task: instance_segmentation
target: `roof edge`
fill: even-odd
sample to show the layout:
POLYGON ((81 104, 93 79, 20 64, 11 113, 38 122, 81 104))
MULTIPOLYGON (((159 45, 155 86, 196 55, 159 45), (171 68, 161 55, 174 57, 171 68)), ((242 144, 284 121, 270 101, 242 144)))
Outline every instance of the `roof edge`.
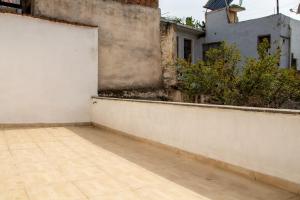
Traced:
POLYGON ((204 34, 205 32, 204 30, 192 27, 184 24, 178 23, 172 20, 167 19, 163 17, 161 17, 160 21, 164 23, 168 23, 173 24, 183 29, 185 29, 193 32, 199 34, 204 34))

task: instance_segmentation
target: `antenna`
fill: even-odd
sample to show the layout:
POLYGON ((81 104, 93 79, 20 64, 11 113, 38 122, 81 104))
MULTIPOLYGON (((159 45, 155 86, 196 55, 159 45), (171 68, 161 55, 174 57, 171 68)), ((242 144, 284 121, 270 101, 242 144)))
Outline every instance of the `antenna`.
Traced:
POLYGON ((223 0, 225 1, 226 8, 230 7, 229 6, 227 0, 223 0))
POLYGON ((290 8, 290 12, 297 13, 295 14, 300 14, 300 3, 298 7, 299 8, 291 9, 290 8))
POLYGON ((226 7, 226 12, 228 20, 229 20, 229 6, 227 0, 224 0, 226 7))
POLYGON ((243 2, 243 0, 239 0, 239 6, 242 6, 243 2))

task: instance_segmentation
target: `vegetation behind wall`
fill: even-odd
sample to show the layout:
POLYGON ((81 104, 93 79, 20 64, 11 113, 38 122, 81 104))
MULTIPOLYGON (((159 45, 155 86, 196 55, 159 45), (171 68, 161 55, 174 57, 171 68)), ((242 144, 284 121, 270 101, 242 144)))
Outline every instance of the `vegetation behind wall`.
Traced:
POLYGON ((300 78, 296 71, 292 69, 284 69, 279 67, 280 53, 279 49, 275 54, 270 54, 268 49, 269 45, 267 39, 259 45, 258 50, 259 58, 247 58, 243 68, 237 67, 241 60, 240 51, 234 46, 223 43, 220 48, 215 49, 211 49, 206 53, 207 60, 192 64, 183 60, 177 61, 179 87, 181 91, 187 95, 187 101, 206 103, 230 105, 264 107, 281 108, 292 102, 300 102, 300 78))

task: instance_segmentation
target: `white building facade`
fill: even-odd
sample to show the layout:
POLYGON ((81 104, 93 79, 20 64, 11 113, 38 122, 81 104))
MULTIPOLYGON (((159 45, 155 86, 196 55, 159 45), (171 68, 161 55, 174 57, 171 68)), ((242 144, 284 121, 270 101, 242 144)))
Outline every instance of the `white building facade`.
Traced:
POLYGON ((209 48, 214 47, 224 41, 230 44, 235 44, 244 57, 251 57, 258 58, 257 47, 260 41, 267 38, 270 42, 270 51, 275 52, 279 47, 281 50, 280 66, 284 68, 291 67, 297 68, 297 70, 300 70, 300 22, 291 18, 281 14, 268 16, 266 17, 241 22, 231 21, 226 8, 218 10, 212 11, 206 13, 206 36, 202 38, 200 43, 202 50, 202 60, 204 57, 205 53, 209 48))

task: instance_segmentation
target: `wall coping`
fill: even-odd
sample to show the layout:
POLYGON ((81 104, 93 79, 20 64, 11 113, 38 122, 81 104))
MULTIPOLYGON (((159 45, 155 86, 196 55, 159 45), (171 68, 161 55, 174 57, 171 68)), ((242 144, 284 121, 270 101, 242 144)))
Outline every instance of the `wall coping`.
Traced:
POLYGON ((117 101, 135 102, 140 103, 162 104, 165 105, 174 105, 183 106, 194 107, 207 108, 211 108, 229 110, 234 110, 252 112, 256 112, 284 114, 299 115, 300 115, 300 110, 284 109, 263 108, 253 107, 233 106, 223 105, 205 104, 185 103, 176 102, 158 101, 149 100, 129 99, 116 98, 106 97, 92 96, 92 99, 108 100, 117 101))
POLYGON ((98 26, 97 26, 86 24, 74 22, 70 22, 65 20, 62 20, 54 18, 42 16, 40 16, 25 14, 15 13, 7 11, 0 10, 0 15, 8 15, 21 17, 34 19, 35 20, 47 21, 48 22, 61 24, 73 26, 77 27, 90 28, 97 28, 98 30, 98 26))

